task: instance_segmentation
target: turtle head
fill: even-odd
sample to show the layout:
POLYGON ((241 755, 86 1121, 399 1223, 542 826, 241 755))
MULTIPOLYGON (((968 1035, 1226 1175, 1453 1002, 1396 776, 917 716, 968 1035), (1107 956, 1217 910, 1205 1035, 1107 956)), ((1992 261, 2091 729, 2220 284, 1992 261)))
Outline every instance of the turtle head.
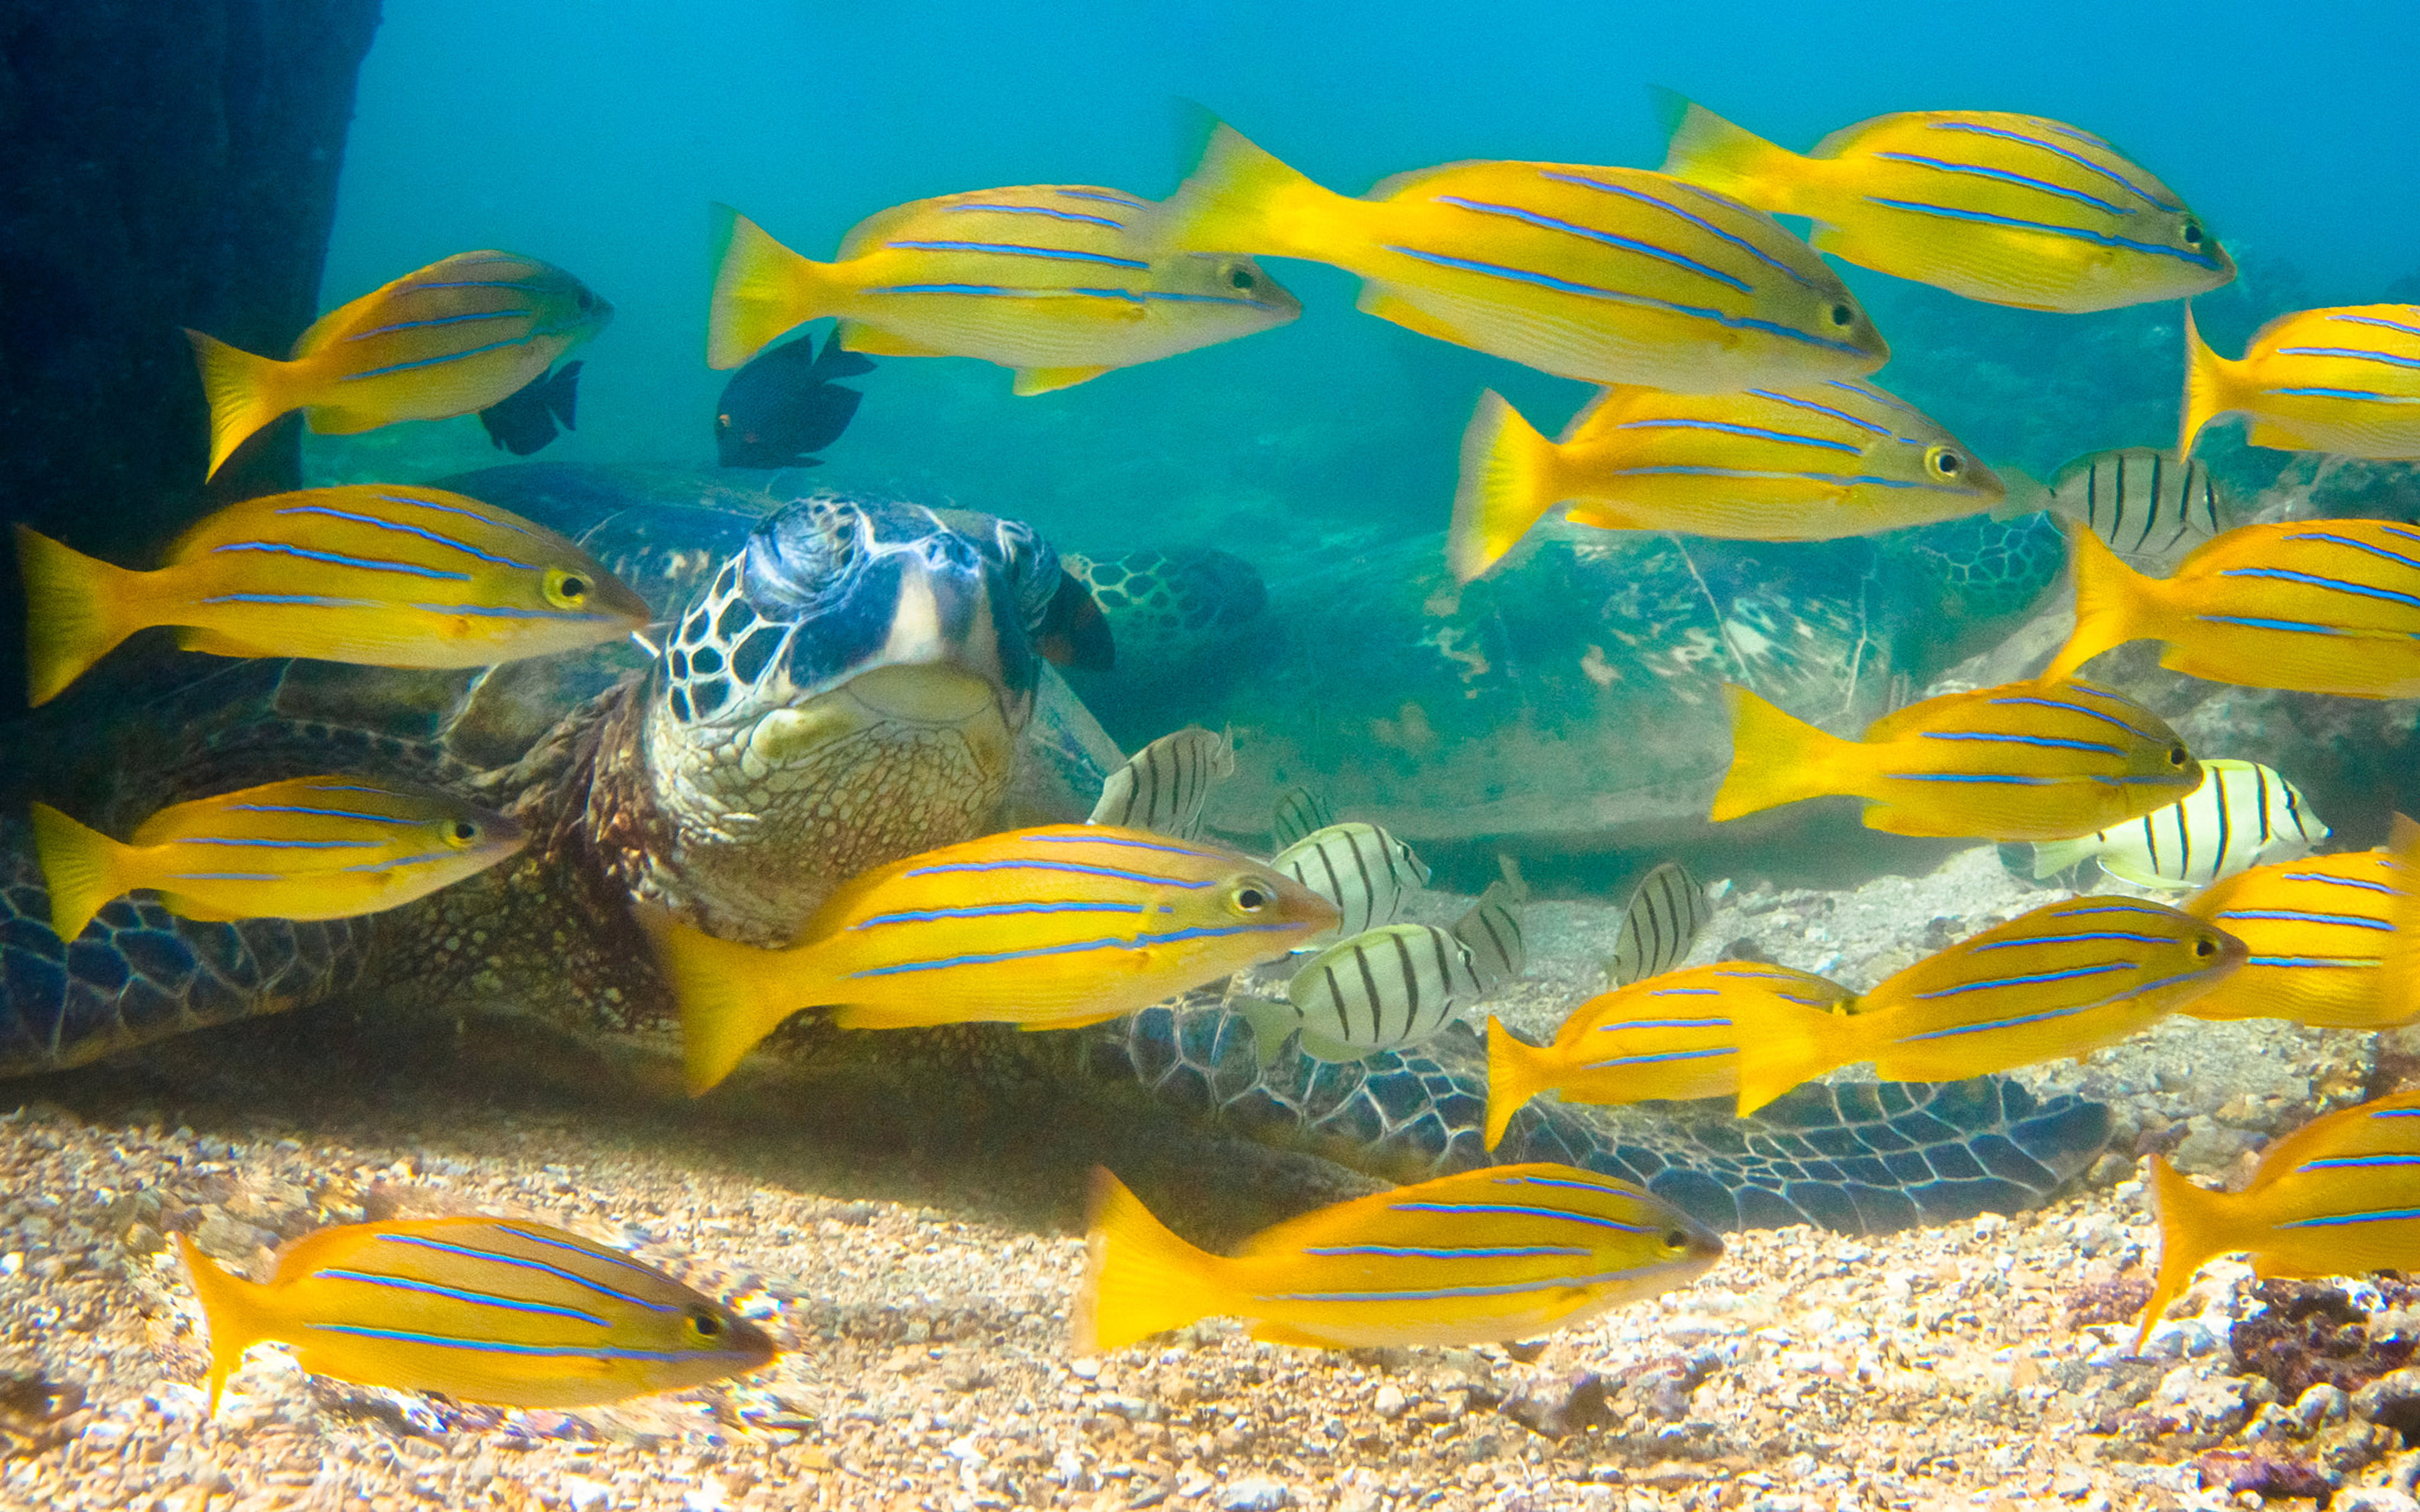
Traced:
POLYGON ((823 493, 790 503, 764 519, 681 615, 645 687, 641 740, 646 779, 667 841, 649 856, 641 892, 715 933, 766 944, 787 940, 831 888, 869 867, 980 833, 1010 786, 1065 576, 1055 553, 1029 526, 979 515, 823 493))

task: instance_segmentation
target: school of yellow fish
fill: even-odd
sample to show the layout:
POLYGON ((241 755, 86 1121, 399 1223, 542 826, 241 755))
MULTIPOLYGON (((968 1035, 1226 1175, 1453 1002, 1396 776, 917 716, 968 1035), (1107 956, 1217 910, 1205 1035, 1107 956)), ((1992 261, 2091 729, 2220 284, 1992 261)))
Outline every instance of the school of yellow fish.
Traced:
MULTIPOLYGON (((1735 754, 1708 816, 1718 822, 1822 795, 1855 795, 1878 831, 2034 843, 2039 875, 2082 862, 2185 902, 2073 896, 1950 946, 1859 995, 1810 973, 1739 961, 1684 967, 1708 896, 1676 863, 1655 868, 1630 901, 1608 983, 1541 1047, 1487 1020, 1490 1149, 1529 1102, 1735 1097, 1741 1114, 1838 1067, 1942 1080, 2091 1053, 2175 1012, 2380 1029, 2414 1018, 2420 829, 2400 819, 2389 850, 2305 857, 2330 833, 2282 774, 2241 760, 2199 758, 2149 709, 2074 674, 2103 650, 2154 639, 2175 671, 2242 686, 2373 699, 2420 697, 2420 527, 2364 518, 2223 527, 2222 493, 2192 453, 2210 424, 2241 415, 2256 446, 2420 458, 2420 305, 2374 304, 2288 314, 2226 360, 2184 317, 2184 426, 2173 453, 2146 445, 2077 459, 2044 486, 1998 474, 1935 422, 1868 381, 1890 348, 1823 255, 1993 303, 2066 313, 2193 297, 2235 276, 2217 237, 2163 182, 2086 131, 2028 115, 1948 111, 1878 116, 1793 153, 1674 96, 1663 167, 1475 160, 1401 173, 1356 197, 1319 185, 1223 122, 1168 201, 1087 184, 986 189, 897 206, 861 221, 821 263, 718 206, 706 363, 733 368, 800 323, 832 316, 842 350, 989 361, 1035 395, 1290 322, 1302 308, 1258 259, 1313 259, 1358 277, 1361 310, 1421 334, 1602 387, 1555 440, 1483 392, 1465 435, 1446 562, 1462 581, 1499 569, 1541 520, 1760 540, 1816 540, 2043 506, 2072 521, 2076 628, 2040 678, 1913 703, 1845 740, 1729 686, 1735 754), (2129 564, 2207 537, 2164 578, 2129 564)), ((1450 929, 1395 921, 1429 873, 1396 839, 1299 791, 1280 801, 1269 860, 1197 839, 1206 791, 1236 760, 1226 737, 1192 729, 1153 743, 1112 779, 1092 823, 998 833, 874 868, 834 895, 786 947, 766 950, 658 919, 650 933, 679 1005, 690 1089, 709 1090, 791 1013, 821 1007, 845 1029, 997 1021, 1042 1031, 1102 1021, 1300 951, 1286 998, 1240 1002, 1264 1064, 1288 1051, 1338 1061, 1419 1044, 1525 968, 1518 878, 1496 885, 1450 929)), ((166 625, 190 651, 427 668, 482 666, 616 640, 646 623, 646 605, 569 540, 478 501, 427 487, 363 486, 277 494, 221 509, 135 572, 20 529, 33 702, 54 699, 133 632, 166 625)), ((1322 1348, 1518 1340, 1691 1282, 1720 1259, 1720 1239, 1651 1194, 1582 1169, 1525 1164, 1470 1170, 1299 1215, 1220 1257, 1178 1238, 1107 1171, 1096 1172, 1078 1349, 1116 1349, 1210 1314, 1250 1319, 1257 1337, 1322 1348)), ((568 1406, 680 1387, 763 1366, 774 1346, 754 1325, 624 1254, 540 1223, 470 1217, 332 1227, 290 1243, 261 1284, 184 1251, 211 1333, 210 1400, 252 1343, 286 1341, 309 1371, 491 1403, 568 1406)), ((122 841, 39 806, 33 823, 58 934, 72 939, 109 898, 145 887, 187 918, 337 918, 397 906, 511 856, 524 838, 509 821, 435 790, 306 776, 163 809, 122 841)), ((506 398, 608 324, 613 306, 560 268, 489 249, 446 257, 329 312, 279 360, 188 332, 210 409, 209 472, 288 411, 324 434, 473 413, 506 398)), ((2144 1335, 2207 1257, 2247 1249, 2263 1275, 2420 1264, 2420 1092, 2334 1112, 2274 1144, 2245 1191, 2209 1193, 2152 1161, 2164 1254, 2144 1335)))

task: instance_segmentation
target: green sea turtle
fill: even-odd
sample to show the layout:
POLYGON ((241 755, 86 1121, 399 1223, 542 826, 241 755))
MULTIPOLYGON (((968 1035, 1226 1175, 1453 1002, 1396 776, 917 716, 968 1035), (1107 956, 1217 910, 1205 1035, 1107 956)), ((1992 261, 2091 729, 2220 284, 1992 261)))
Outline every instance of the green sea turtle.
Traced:
MULTIPOLYGON (((505 865, 386 915, 322 923, 181 920, 145 893, 112 903, 75 942, 58 940, 15 803, 0 818, 0 1075, 55 1070, 190 1029, 328 1000, 396 1020, 506 1016, 619 1051, 621 1063, 669 1070, 677 1061, 675 1019, 630 909, 642 900, 729 938, 782 940, 830 888, 861 867, 1005 824, 1082 816, 1117 752, 1034 653, 1069 608, 1060 559, 1030 528, 993 517, 824 493, 786 501, 672 476, 529 464, 453 480, 457 487, 571 533, 664 613, 654 643, 464 674, 395 673, 303 662, 237 662, 101 721, 96 745, 46 764, 40 795, 116 830, 164 802, 303 771, 410 772, 511 812, 535 839, 505 865)), ((1866 1231, 2039 1201, 2094 1157, 2108 1133, 2106 1109, 2068 1097, 2040 1104, 2011 1082, 1989 1079, 1943 1087, 1813 1087, 1745 1121, 1699 1106, 1623 1115, 1537 1103, 1517 1118, 1497 1158, 1569 1160, 1633 1177, 1725 1227, 1805 1220, 1866 1231)), ((1286 1055, 1263 1072, 1243 1021, 1204 997, 1090 1030, 1028 1036, 999 1028, 845 1034, 806 1014, 768 1041, 756 1075, 802 1078, 853 1060, 1119 1089, 1392 1176, 1481 1163, 1481 1064, 1467 1033, 1344 1067, 1286 1055)))

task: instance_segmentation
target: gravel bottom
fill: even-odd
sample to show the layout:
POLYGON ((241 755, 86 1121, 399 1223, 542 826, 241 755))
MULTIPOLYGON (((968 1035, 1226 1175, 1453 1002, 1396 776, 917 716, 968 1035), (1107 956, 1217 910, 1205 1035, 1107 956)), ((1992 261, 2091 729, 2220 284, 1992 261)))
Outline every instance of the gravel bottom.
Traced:
MULTIPOLYGON (((2039 1080, 2113 1100, 2121 1139, 2076 1194, 2037 1212, 1868 1240, 1801 1228, 1742 1235, 1700 1285, 1530 1346, 1323 1353, 1257 1343, 1220 1321, 1092 1361, 1069 1357, 1066 1318, 1081 1271, 1081 1170, 1105 1159, 1192 1238, 1218 1245, 1341 1190, 1332 1167, 1190 1131, 1082 1117, 993 1105, 745 1116, 563 1089, 494 1046, 458 1047, 371 1074, 344 1034, 297 1019, 202 1037, 120 1065, 8 1087, 0 1123, 0 1506, 646 1508, 1548 1508, 2220 1507, 2332 1493, 2336 1512, 2418 1512, 2420 1371, 2395 1373, 2420 1346, 2420 1310, 2398 1284, 2258 1288, 2242 1264, 2212 1265, 2136 1359, 2128 1350, 2156 1243, 2133 1157, 2161 1148, 2206 1172, 2239 1173, 2262 1140, 2373 1086, 2411 1056, 2389 1038, 2184 1021, 2039 1080), (230 1263, 262 1267, 272 1245, 325 1223, 460 1211, 535 1216, 626 1247, 757 1318, 785 1351, 757 1377, 595 1411, 504 1412, 305 1378, 280 1349, 256 1350, 209 1423, 202 1420, 200 1315, 163 1236, 181 1230, 230 1263), (2237 1356, 2238 1323, 2288 1335, 2287 1355, 2237 1356)), ((1986 846, 1852 892, 1747 891, 1725 897, 1699 952, 1750 949, 1869 985, 1931 931, 1954 938, 2058 895, 2008 875, 1986 846)), ((1601 986, 1612 910, 1559 903, 1532 909, 1533 979, 1497 1007, 1535 1031, 1601 986)))

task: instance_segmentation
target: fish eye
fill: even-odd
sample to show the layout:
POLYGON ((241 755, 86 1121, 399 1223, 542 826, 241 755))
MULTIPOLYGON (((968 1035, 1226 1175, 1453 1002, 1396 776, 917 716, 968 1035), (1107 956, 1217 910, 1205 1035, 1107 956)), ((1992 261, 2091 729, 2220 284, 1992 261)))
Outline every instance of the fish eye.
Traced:
POLYGON ((2195 943, 2195 952, 2197 958, 2207 959, 2218 954, 2218 947, 2215 941, 2206 935, 2197 938, 2195 943))
POLYGON ((695 1332, 704 1338, 712 1339, 720 1336, 723 1330, 722 1321, 711 1312, 702 1307, 692 1309, 688 1318, 695 1332))
POLYGON ((588 311, 593 309, 595 304, 595 297, 592 291, 582 288, 577 297, 578 307, 582 311, 588 311))
POLYGON ((1934 449, 1929 459, 1933 471, 1946 478, 1955 478, 1963 469, 1963 458, 1958 454, 1947 447, 1934 449))
POLYGON ((2188 245, 2199 245, 2205 236, 2202 229, 2195 222, 2188 221, 2182 226, 2182 239, 2188 245))
POLYGON ((1229 280, 1233 287, 1248 290, 1254 286, 1255 281, 1252 275, 1248 270, 1238 267, 1230 271, 1229 280))
POLYGON ((2170 746, 2167 756, 2170 766, 2181 768, 2187 764, 2189 757, 2186 748, 2180 743, 2170 746))
POLYGON ((466 819, 456 819, 445 828, 445 836, 453 843, 466 846, 477 839, 479 835, 479 825, 466 819))
POLYGON ((1246 913, 1257 913, 1266 906, 1270 900, 1266 891, 1256 885, 1247 884, 1238 887, 1232 896, 1232 901, 1237 909, 1246 913))
POLYGON ((1833 305, 1829 313, 1831 320, 1836 326, 1846 327, 1854 322, 1854 313, 1852 307, 1844 302, 1833 305))
POLYGON ((1685 1249, 1688 1243, 1688 1236, 1685 1231, 1675 1228, 1665 1233, 1663 1240, 1667 1246, 1675 1250, 1685 1249))
POLYGON ((592 592, 593 584, 585 575, 551 568, 545 581, 545 596, 558 608, 571 609, 582 605, 592 592))

